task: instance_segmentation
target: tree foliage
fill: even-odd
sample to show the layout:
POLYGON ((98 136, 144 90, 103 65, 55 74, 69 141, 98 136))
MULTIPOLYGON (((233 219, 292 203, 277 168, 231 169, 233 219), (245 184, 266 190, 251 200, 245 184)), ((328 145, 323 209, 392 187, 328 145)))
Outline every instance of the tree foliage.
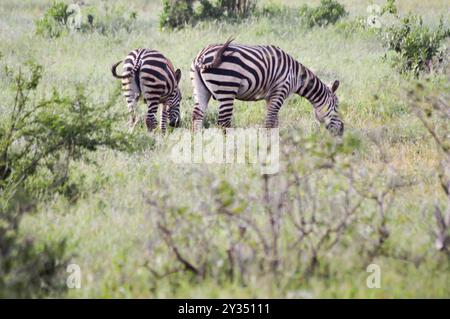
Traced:
POLYGON ((0 297, 36 297, 47 296, 65 289, 65 280, 61 278, 67 258, 65 254, 65 240, 42 245, 20 235, 20 222, 24 214, 32 211, 43 194, 50 194, 63 190, 69 179, 70 163, 81 159, 83 155, 100 147, 104 147, 121 150, 128 149, 129 144, 125 135, 116 130, 114 124, 119 115, 108 110, 118 97, 116 93, 105 104, 97 104, 92 102, 81 86, 77 88, 74 95, 64 95, 54 90, 50 97, 39 98, 37 92, 42 76, 42 66, 29 62, 26 69, 5 68, 5 73, 10 84, 10 89, 13 94, 10 100, 3 101, 0 107, 4 113, 0 126, 0 297))
POLYGON ((226 18, 237 19, 241 19, 247 17, 256 10, 256 0, 219 0, 215 1, 211 0, 163 0, 163 10, 159 18, 161 28, 167 28, 171 29, 180 28, 187 24, 191 24, 199 21, 211 19, 222 19, 226 18))
POLYGON ((450 36, 450 29, 446 29, 442 19, 436 29, 432 30, 430 27, 423 24, 422 17, 415 15, 408 15, 395 24, 387 28, 383 33, 383 39, 386 46, 396 54, 393 60, 394 65, 397 66, 401 73, 411 72, 416 76, 425 71, 430 72, 435 64, 441 62, 445 57, 446 53, 446 49, 443 45, 443 41, 450 36))
POLYGON ((324 26, 336 23, 339 19, 349 14, 346 11, 344 6, 337 1, 333 0, 321 0, 320 4, 316 7, 311 7, 305 4, 301 7, 300 12, 304 22, 307 27, 324 26))

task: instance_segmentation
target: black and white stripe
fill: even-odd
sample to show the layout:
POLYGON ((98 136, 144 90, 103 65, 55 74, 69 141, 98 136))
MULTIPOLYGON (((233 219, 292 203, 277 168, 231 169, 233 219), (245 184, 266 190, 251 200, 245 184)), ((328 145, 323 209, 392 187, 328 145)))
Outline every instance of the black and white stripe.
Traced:
POLYGON ((202 121, 211 96, 219 102, 219 111, 218 124, 226 128, 230 127, 234 100, 253 101, 265 99, 267 103, 266 127, 273 128, 278 126, 278 112, 284 102, 291 94, 295 93, 309 100, 313 105, 316 118, 325 125, 328 130, 335 135, 343 135, 344 125, 338 113, 338 99, 335 93, 339 85, 339 81, 335 81, 329 86, 325 85, 316 75, 288 54, 276 46, 255 46, 230 44, 232 40, 228 40, 224 45, 211 45, 203 49, 194 60, 191 67, 191 79, 193 83, 195 104, 193 115, 193 127, 195 131, 202 127, 202 121))
POLYGON ((143 95, 144 100, 148 107, 145 123, 149 131, 153 130, 157 125, 156 115, 159 104, 163 105, 161 116, 161 130, 164 134, 166 127, 167 117, 169 117, 169 125, 174 126, 179 126, 181 121, 180 112, 180 103, 182 96, 178 85, 181 77, 181 72, 179 69, 175 70, 171 62, 158 51, 149 49, 136 49, 129 53, 123 62, 123 75, 117 75, 116 68, 122 61, 118 62, 112 66, 112 72, 113 76, 122 80, 123 93, 127 102, 130 115, 130 126, 133 127, 136 123, 136 105, 141 95, 143 95))

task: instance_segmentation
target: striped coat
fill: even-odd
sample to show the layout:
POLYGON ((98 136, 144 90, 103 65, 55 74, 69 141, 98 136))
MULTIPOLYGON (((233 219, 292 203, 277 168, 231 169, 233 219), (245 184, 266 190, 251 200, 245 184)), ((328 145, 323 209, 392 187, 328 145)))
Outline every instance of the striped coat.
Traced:
POLYGON ((224 44, 207 46, 197 55, 191 66, 191 78, 194 88, 194 96, 195 104, 192 117, 194 130, 201 128, 204 115, 211 97, 219 102, 219 113, 218 124, 226 128, 230 127, 234 100, 250 101, 267 100, 267 106, 266 127, 273 128, 278 126, 278 112, 285 100, 292 94, 297 94, 309 100, 313 106, 316 118, 334 135, 343 135, 344 125, 338 112, 338 99, 335 93, 339 85, 339 81, 334 81, 332 85, 327 86, 312 72, 280 48, 273 46, 255 46, 231 44, 231 39, 224 44))
POLYGON ((112 67, 112 73, 114 77, 122 80, 122 85, 123 93, 127 102, 130 115, 130 126, 133 128, 136 124, 136 104, 142 95, 148 109, 145 122, 149 132, 157 126, 156 114, 160 103, 163 106, 161 114, 161 130, 164 134, 166 127, 167 117, 169 117, 169 125, 178 127, 181 121, 180 114, 180 103, 182 96, 178 85, 181 77, 181 72, 179 69, 175 70, 171 62, 158 51, 149 49, 136 49, 129 53, 123 62, 123 72, 121 76, 117 74, 116 68, 122 61, 115 63, 112 67))

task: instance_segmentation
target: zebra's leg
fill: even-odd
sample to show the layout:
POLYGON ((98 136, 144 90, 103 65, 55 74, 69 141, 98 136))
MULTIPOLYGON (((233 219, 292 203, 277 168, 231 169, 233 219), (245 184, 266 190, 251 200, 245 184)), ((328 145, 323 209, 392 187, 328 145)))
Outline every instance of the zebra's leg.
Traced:
POLYGON ((140 90, 135 81, 133 77, 127 79, 123 79, 122 84, 123 94, 126 99, 129 113, 129 119, 128 123, 130 131, 132 131, 136 124, 136 109, 137 103, 140 97, 140 90))
POLYGON ((136 119, 136 107, 139 96, 137 96, 130 102, 128 102, 129 119, 128 124, 130 128, 130 129, 132 132, 135 126, 138 121, 136 119))
POLYGON ((161 111, 161 115, 160 128, 163 135, 166 133, 167 122, 168 114, 167 107, 164 103, 161 111))
POLYGON ((233 113, 234 102, 235 96, 234 94, 229 94, 222 96, 218 96, 217 100, 219 101, 218 125, 225 129, 230 128, 231 126, 231 121, 233 113))
POLYGON ((156 128, 158 124, 157 118, 156 116, 158 108, 159 102, 159 96, 147 95, 146 97, 145 95, 145 100, 148 107, 148 109, 145 122, 148 132, 150 132, 156 128))
POLYGON ((200 73, 194 68, 196 67, 191 67, 191 79, 194 89, 194 99, 195 105, 193 110, 192 119, 192 128, 194 132, 198 131, 202 128, 204 115, 208 106, 208 103, 211 97, 211 93, 205 86, 202 81, 200 73))
POLYGON ((266 122, 265 124, 266 128, 277 128, 278 126, 278 114, 279 110, 283 104, 285 99, 283 95, 281 94, 276 94, 272 96, 267 100, 267 111, 266 122))

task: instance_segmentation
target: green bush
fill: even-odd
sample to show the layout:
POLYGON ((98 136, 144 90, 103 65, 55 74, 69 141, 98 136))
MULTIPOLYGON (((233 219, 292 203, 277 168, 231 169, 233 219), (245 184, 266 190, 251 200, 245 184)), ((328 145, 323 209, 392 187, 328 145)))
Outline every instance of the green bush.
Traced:
POLYGON ((17 93, 9 117, 4 118, 0 124, 0 166, 8 169, 10 173, 8 178, 0 181, 1 187, 27 180, 28 176, 36 174, 39 169, 48 168, 54 172, 53 167, 63 159, 70 161, 79 159, 87 151, 92 151, 102 146, 118 149, 125 149, 129 144, 124 133, 117 131, 114 125, 119 115, 110 112, 111 105, 117 100, 117 93, 107 102, 99 105, 91 102, 85 92, 83 87, 79 86, 73 96, 63 95, 55 90, 50 98, 35 101, 31 99, 40 81, 42 69, 39 65, 30 63, 31 72, 27 77, 19 71, 16 75, 8 68, 6 72, 13 83, 14 89, 17 93))
POLYGON ((137 13, 134 11, 130 11, 128 7, 119 5, 112 3, 105 2, 103 7, 97 9, 95 8, 90 8, 85 10, 84 16, 87 16, 87 23, 83 23, 83 31, 90 31, 88 30, 96 31, 104 35, 113 34, 121 30, 124 30, 129 33, 131 32, 137 17, 137 13), (90 18, 93 22, 88 22, 90 18))
POLYGON ((303 19, 303 21, 307 27, 324 26, 336 23, 340 19, 348 14, 345 9, 343 5, 338 2, 334 0, 322 0, 319 6, 312 8, 307 5, 303 5, 300 10, 300 14, 303 19))
POLYGON ((254 175, 240 182, 225 175, 218 178, 213 171, 206 168, 196 171, 198 183, 195 188, 205 197, 195 203, 186 205, 182 200, 170 196, 170 181, 158 178, 158 189, 163 190, 153 196, 147 208, 151 223, 149 232, 148 266, 154 277, 154 283, 165 280, 175 287, 182 279, 221 283, 234 281, 242 285, 254 285, 253 278, 270 278, 269 282, 287 290, 294 277, 306 283, 311 277, 322 278, 333 276, 332 265, 338 259, 352 257, 351 266, 360 269, 380 255, 394 256, 399 251, 390 248, 391 236, 389 231, 393 225, 389 222, 393 207, 385 204, 392 201, 396 190, 408 186, 408 180, 386 167, 381 170, 366 167, 361 156, 366 146, 358 135, 346 135, 339 143, 330 136, 315 133, 309 134, 294 127, 280 132, 283 143, 280 149, 282 167, 277 175, 254 175), (153 262, 158 258, 161 262, 153 262))
POLYGON ((3 190, 1 191, 4 198, 0 199, 0 298, 31 298, 51 296, 63 291, 65 289, 64 268, 68 258, 66 255, 66 245, 64 240, 59 242, 47 243, 42 246, 37 244, 30 238, 23 237, 19 235, 19 224, 23 213, 27 212, 32 202, 29 196, 16 189, 13 194, 11 192, 7 193, 3 190))
POLYGON ((395 3, 395 0, 387 0, 385 5, 383 7, 381 11, 381 15, 387 13, 395 15, 399 12, 398 11, 397 7, 395 3))
MULTIPOLYGON (((437 88, 428 81, 417 81, 414 86, 410 87, 407 93, 407 99, 408 103, 428 134, 429 138, 433 140, 433 144, 436 148, 437 159, 435 169, 439 180, 440 188, 445 199, 443 202, 435 201, 434 206, 426 212, 430 219, 434 217, 435 225, 431 234, 435 241, 434 245, 436 249, 450 257, 450 124, 450 86, 448 82, 441 87, 437 88)), ((446 65, 445 74, 450 75, 450 66, 446 65)))
POLYGON ((195 13, 195 18, 198 20, 215 19, 219 19, 224 13, 220 7, 215 5, 208 0, 200 0, 199 2, 199 6, 196 8, 195 13))
POLYGON ((162 0, 163 4, 163 10, 159 18, 159 23, 161 28, 167 28, 171 29, 182 28, 187 24, 191 24, 201 20, 228 18, 235 19, 241 19, 247 17, 256 10, 256 0, 218 0, 214 1, 208 0, 162 0))
POLYGON ((401 73, 411 72, 417 77, 421 71, 429 71, 432 69, 433 61, 442 61, 445 55, 445 49, 442 43, 444 39, 450 36, 450 29, 445 29, 442 18, 436 30, 431 30, 428 26, 424 25, 421 16, 409 15, 400 20, 400 24, 395 24, 385 29, 382 33, 384 42, 388 49, 396 53, 392 61, 394 65, 398 68, 401 73))
POLYGON ((38 20, 35 22, 36 28, 36 34, 41 35, 52 37, 58 37, 62 35, 68 28, 67 24, 68 18, 72 14, 68 12, 68 6, 63 2, 54 1, 49 9, 45 13, 43 18, 38 20))
POLYGON ((67 288, 62 277, 67 260, 64 241, 42 245, 20 235, 19 226, 23 215, 33 210, 37 202, 45 198, 41 195, 59 193, 72 197, 77 191, 77 185, 68 182, 70 175, 70 163, 81 159, 88 152, 103 147, 122 150, 128 149, 129 143, 124 135, 114 129, 118 115, 110 113, 110 107, 117 99, 119 92, 115 93, 107 103, 93 104, 80 86, 73 95, 63 95, 56 91, 48 98, 38 98, 37 92, 42 74, 42 67, 34 63, 27 63, 28 71, 5 68, 6 79, 11 83, 12 99, 3 101, 0 109, 5 110, 0 122, 0 297, 36 297, 49 296, 67 288))
POLYGON ((290 10, 289 8, 272 1, 269 1, 269 2, 265 4, 259 12, 262 15, 271 17, 274 16, 279 16, 285 14, 290 10))
POLYGON ((163 0, 163 10, 159 18, 159 23, 161 28, 167 27, 171 29, 182 27, 186 24, 192 21, 194 14, 192 2, 194 2, 190 0, 163 0))
POLYGON ((102 34, 113 34, 120 30, 125 30, 130 33, 137 16, 136 12, 130 11, 125 7, 114 4, 104 3, 100 8, 92 7, 83 7, 77 4, 66 5, 65 3, 55 1, 49 9, 45 13, 43 18, 36 21, 36 34, 53 38, 59 37, 72 31, 87 32, 98 32, 102 34))
POLYGON ((359 32, 366 29, 367 23, 366 25, 366 20, 362 17, 358 17, 358 18, 339 21, 335 24, 335 29, 337 32, 342 34, 347 37, 350 36, 355 35, 355 33, 359 32))
MULTIPOLYGON (((42 68, 37 65, 30 65, 30 72, 26 75, 22 73, 13 74, 8 68, 5 72, 13 83, 14 99, 10 113, 5 114, 0 123, 0 261, 0 298, 20 298, 41 297, 65 289, 65 282, 61 277, 65 260, 65 242, 46 244, 41 248, 29 238, 24 238, 19 235, 19 226, 22 216, 34 207, 36 199, 25 186, 26 182, 33 177, 36 170, 32 168, 43 164, 47 157, 43 154, 36 156, 31 155, 36 149, 45 147, 46 141, 40 141, 40 145, 34 145, 23 139, 23 132, 28 130, 26 118, 34 118, 33 108, 29 105, 31 100, 30 93, 36 89, 41 77, 42 68)), ((10 109, 2 106, 5 111, 10 109)))
MULTIPOLYGON (((223 15, 228 17, 235 18, 243 18, 247 17, 252 13, 253 13, 256 7, 256 0, 218 0, 216 7, 223 11, 223 15)), ((208 0, 203 0, 206 2, 208 0)))

